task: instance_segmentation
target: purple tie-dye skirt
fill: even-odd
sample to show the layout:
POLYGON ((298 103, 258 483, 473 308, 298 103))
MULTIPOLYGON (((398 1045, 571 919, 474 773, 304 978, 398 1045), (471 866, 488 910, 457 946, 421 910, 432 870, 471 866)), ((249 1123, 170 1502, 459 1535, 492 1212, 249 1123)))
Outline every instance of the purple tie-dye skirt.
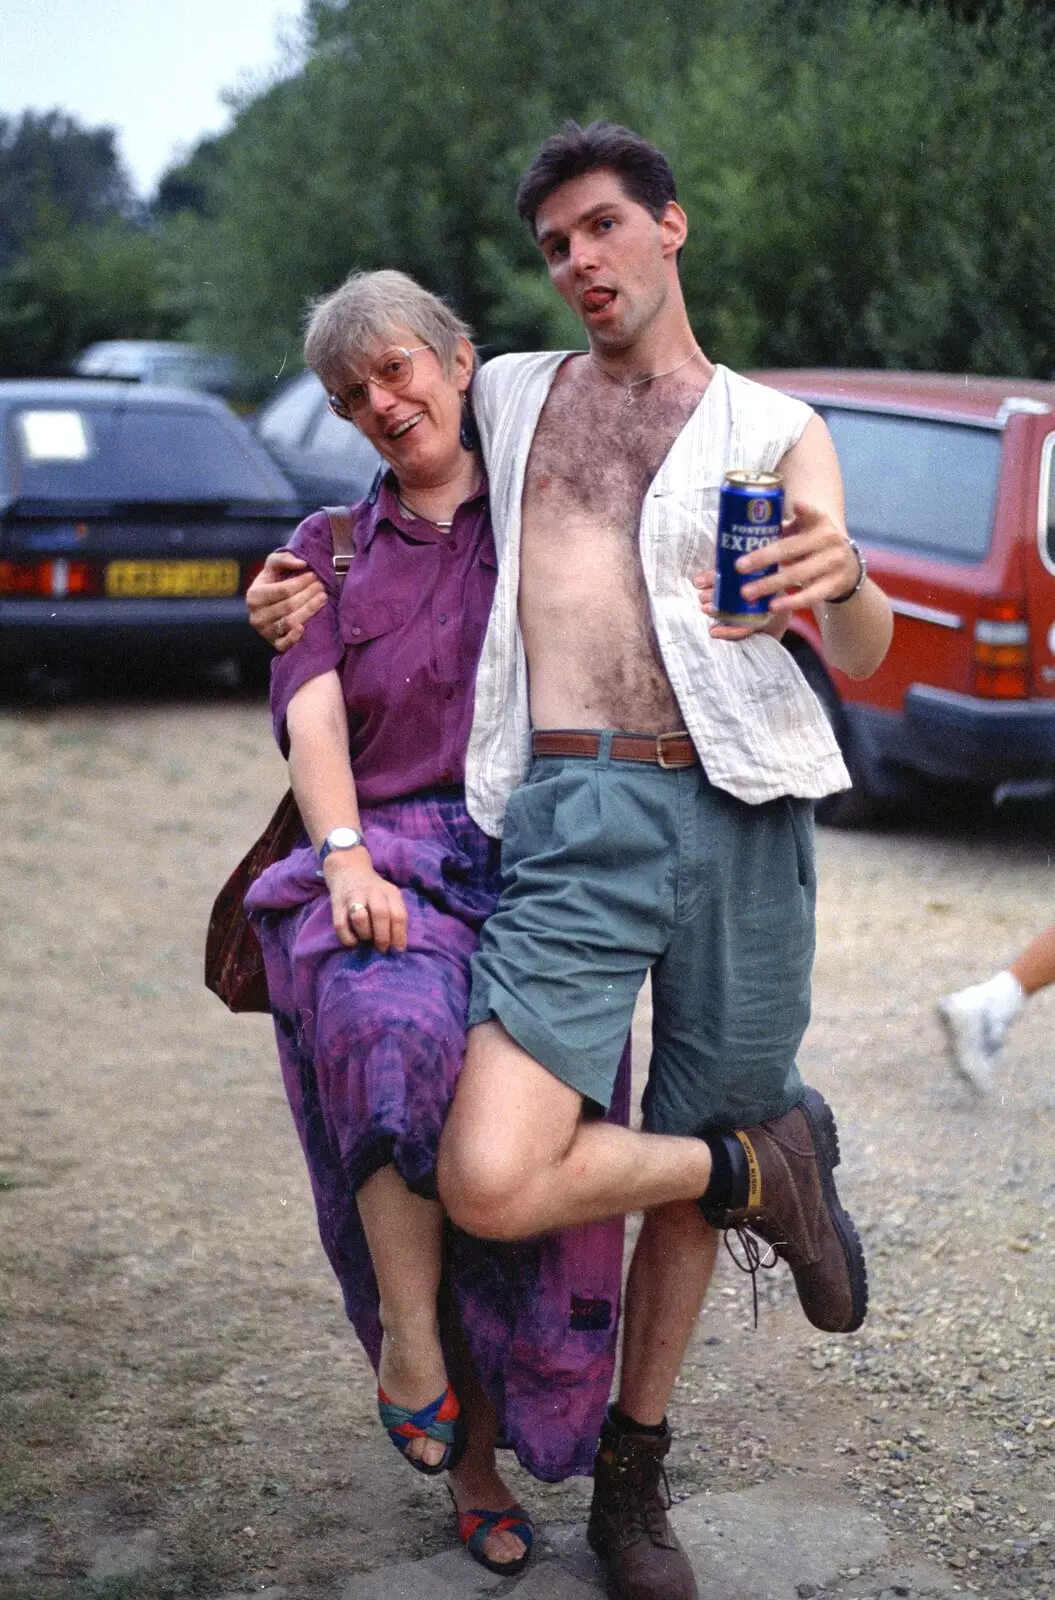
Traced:
MULTIPOLYGON (((364 808, 361 823, 376 869, 403 890, 410 914, 407 953, 380 956, 369 944, 348 950, 335 937, 325 883, 316 875, 317 859, 308 842, 262 874, 245 900, 263 946, 284 1084, 309 1169, 323 1246, 341 1285, 347 1313, 375 1369, 382 1344, 376 1283, 355 1199, 357 1187, 391 1161, 414 1192, 434 1198, 437 1143, 464 1057, 470 957, 499 892, 498 846, 471 821, 460 796, 447 790, 364 808)), ((524 1467, 544 1481, 589 1474, 613 1374, 621 1279, 624 1221, 618 1219, 514 1244, 487 1243, 448 1227, 446 1269, 479 1378, 497 1409, 502 1435, 524 1467)), ((626 1123, 629 1107, 629 1056, 626 1050, 609 1118, 626 1123)))

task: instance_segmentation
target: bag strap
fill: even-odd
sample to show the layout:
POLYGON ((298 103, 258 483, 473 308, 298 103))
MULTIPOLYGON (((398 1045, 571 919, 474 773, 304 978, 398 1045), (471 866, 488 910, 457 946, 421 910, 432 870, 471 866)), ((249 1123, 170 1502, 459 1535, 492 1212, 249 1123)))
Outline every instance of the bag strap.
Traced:
POLYGON ((333 568, 338 577, 344 579, 356 554, 354 545, 355 523, 351 510, 347 507, 324 507, 330 523, 333 552, 333 568))

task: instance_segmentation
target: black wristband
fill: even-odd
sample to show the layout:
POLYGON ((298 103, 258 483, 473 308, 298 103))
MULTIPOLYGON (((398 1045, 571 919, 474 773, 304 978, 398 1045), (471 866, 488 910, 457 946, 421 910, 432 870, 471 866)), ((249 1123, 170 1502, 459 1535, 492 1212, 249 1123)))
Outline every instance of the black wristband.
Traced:
POLYGON ((848 543, 855 556, 858 563, 858 574, 854 585, 847 591, 841 595, 830 597, 825 601, 826 604, 835 605, 844 604, 856 596, 861 589, 867 577, 867 566, 866 561, 858 545, 853 539, 848 539, 848 543))

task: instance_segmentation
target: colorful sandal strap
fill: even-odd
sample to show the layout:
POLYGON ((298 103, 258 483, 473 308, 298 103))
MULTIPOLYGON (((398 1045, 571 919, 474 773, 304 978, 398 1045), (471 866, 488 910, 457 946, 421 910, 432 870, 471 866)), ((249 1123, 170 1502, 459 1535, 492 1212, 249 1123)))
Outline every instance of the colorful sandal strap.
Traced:
POLYGON ((453 1446, 456 1439, 456 1426, 460 1413, 460 1405, 452 1387, 449 1383, 445 1392, 420 1410, 411 1411, 392 1402, 382 1389, 378 1388, 378 1409, 382 1424, 396 1443, 396 1436, 406 1441, 418 1437, 427 1437, 448 1446, 453 1446))
POLYGON ((478 1559, 484 1555, 486 1542, 492 1533, 506 1530, 522 1541, 526 1552, 531 1550, 535 1530, 522 1507, 518 1506, 505 1511, 474 1509, 458 1513, 459 1536, 462 1543, 478 1559))

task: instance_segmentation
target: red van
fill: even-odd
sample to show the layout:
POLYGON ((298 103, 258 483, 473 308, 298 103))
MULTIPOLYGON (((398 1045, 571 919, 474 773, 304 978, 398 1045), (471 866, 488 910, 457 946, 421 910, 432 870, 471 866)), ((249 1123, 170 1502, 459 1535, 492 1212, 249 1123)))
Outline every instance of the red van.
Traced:
POLYGON ((808 402, 826 419, 839 456, 845 485, 848 526, 895 611, 895 631, 888 657, 873 677, 860 683, 823 664, 818 631, 809 612, 797 618, 784 640, 828 712, 853 777, 855 788, 818 806, 819 819, 844 826, 865 820, 885 803, 909 797, 926 781, 993 793, 1055 780, 1055 382, 850 370, 768 370, 751 376, 808 402))

